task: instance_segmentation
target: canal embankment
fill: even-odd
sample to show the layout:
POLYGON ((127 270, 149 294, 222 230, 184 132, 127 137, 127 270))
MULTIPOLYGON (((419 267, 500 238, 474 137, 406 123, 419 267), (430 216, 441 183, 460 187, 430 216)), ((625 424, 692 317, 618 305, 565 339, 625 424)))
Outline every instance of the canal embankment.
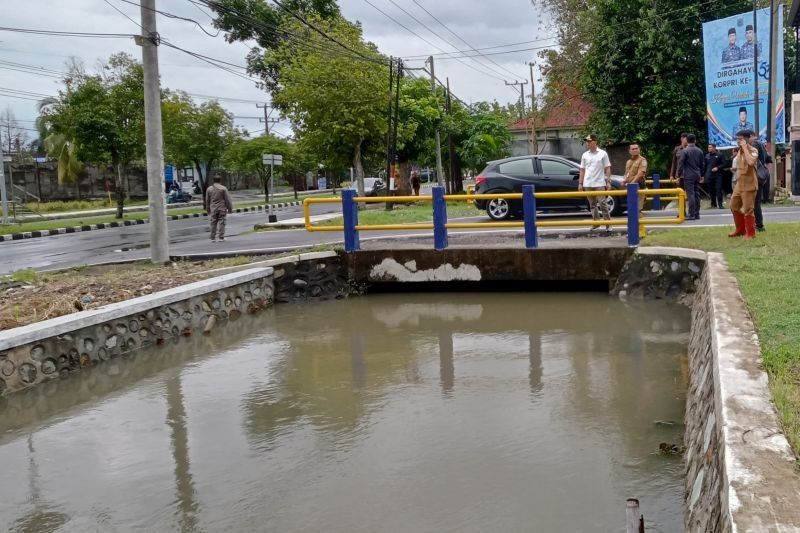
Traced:
POLYGON ((791 448, 781 432, 770 394, 755 329, 736 282, 720 255, 683 249, 614 247, 576 248, 566 246, 533 251, 484 247, 477 249, 454 246, 442 253, 407 245, 394 250, 377 245, 350 255, 328 252, 292 256, 222 269, 210 284, 226 278, 227 286, 210 288, 174 301, 159 300, 135 301, 135 313, 113 308, 110 320, 86 323, 86 312, 40 323, 36 335, 16 337, 26 342, 12 347, 7 336, 15 330, 0 333, 5 394, 138 349, 156 345, 176 329, 164 327, 166 319, 176 320, 168 305, 182 305, 196 322, 176 325, 180 336, 183 327, 199 332, 206 330, 209 322, 215 322, 230 299, 226 290, 250 292, 252 306, 259 309, 277 302, 318 301, 359 293, 381 292, 385 286, 407 286, 408 290, 458 283, 461 288, 480 288, 483 284, 534 282, 544 288, 557 282, 603 282, 605 290, 623 300, 664 300, 686 304, 693 308, 688 367, 689 389, 686 405, 685 462, 685 529, 692 531, 755 531, 800 529, 800 515, 793 504, 800 498, 800 484, 791 448), (125 325, 128 334, 134 321, 137 334, 130 346, 118 326, 125 325), (110 338, 124 339, 118 350, 108 351, 110 338), (260 287, 259 302, 252 303, 255 286, 260 287), (208 299, 216 290, 220 297, 208 299), (167 308, 167 315, 154 310, 167 308))

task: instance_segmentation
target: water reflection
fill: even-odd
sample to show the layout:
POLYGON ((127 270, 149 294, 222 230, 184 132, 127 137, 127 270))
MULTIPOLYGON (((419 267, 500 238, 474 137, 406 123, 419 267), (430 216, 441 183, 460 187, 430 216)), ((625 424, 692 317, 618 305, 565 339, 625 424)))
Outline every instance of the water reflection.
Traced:
POLYGON ((0 484, 0 529, 40 527, 47 520, 72 529, 358 531, 526 530, 536 523, 536 530, 620 530, 626 497, 640 497, 650 532, 681 529, 682 484, 680 462, 651 454, 658 442, 679 436, 680 425, 653 425, 654 420, 681 421, 683 413, 685 342, 689 321, 686 309, 660 304, 630 306, 600 295, 518 294, 422 294, 378 296, 305 306, 284 304, 251 321, 228 324, 216 334, 137 356, 133 366, 119 360, 117 370, 65 382, 48 393, 10 398, 0 418, 0 451, 12 466, 9 475, 21 479, 20 457, 33 457, 33 440, 59 463, 40 476, 31 458, 27 472, 37 489, 0 484), (79 474, 70 479, 62 465, 79 474))

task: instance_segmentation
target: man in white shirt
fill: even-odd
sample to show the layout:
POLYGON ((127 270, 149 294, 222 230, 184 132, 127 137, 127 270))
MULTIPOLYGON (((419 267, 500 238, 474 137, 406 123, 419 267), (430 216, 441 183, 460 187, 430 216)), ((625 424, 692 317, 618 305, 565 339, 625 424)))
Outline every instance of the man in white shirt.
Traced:
MULTIPOLYGON (((599 191, 611 189, 611 164, 607 153, 598 147, 597 135, 591 134, 584 139, 588 144, 588 149, 581 157, 579 176, 579 191, 599 191)), ((610 220, 610 214, 604 196, 590 196, 589 201, 590 209, 594 220, 599 220, 600 216, 597 207, 605 220, 610 220)), ((600 225, 594 225, 592 229, 596 229, 600 225)), ((607 224, 606 228, 609 232, 611 228, 607 224)))

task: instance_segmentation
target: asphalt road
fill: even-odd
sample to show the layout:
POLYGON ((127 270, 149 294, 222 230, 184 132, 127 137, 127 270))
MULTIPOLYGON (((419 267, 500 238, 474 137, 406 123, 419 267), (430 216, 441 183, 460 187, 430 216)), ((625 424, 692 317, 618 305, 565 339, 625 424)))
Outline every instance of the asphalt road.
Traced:
MULTIPOLYGON (((149 257, 149 224, 0 243, 0 273, 4 274, 27 268, 42 270, 134 259, 145 259, 149 257)), ((341 232, 308 233, 303 229, 277 230, 253 233, 253 225, 266 221, 265 213, 242 213, 229 215, 227 221, 226 241, 212 244, 209 239, 207 218, 195 218, 169 222, 170 255, 185 255, 239 252, 260 252, 265 253, 292 250, 299 247, 342 242, 341 232)), ((729 226, 732 222, 729 210, 703 210, 699 221, 686 222, 683 226, 670 226, 678 230, 689 227, 729 226)), ((766 223, 780 221, 800 221, 800 208, 786 207, 772 207, 764 209, 766 223)), ((362 232, 361 239, 418 234, 430 234, 430 231, 396 231, 392 232, 362 232)), ((279 212, 279 220, 302 217, 302 207, 284 209, 279 212)), ((317 205, 313 213, 319 214, 341 211, 338 205, 317 205)), ((488 221, 487 216, 478 216, 467 220, 488 221)), ((563 233, 570 230, 558 229, 541 231, 563 233)), ((571 214, 568 218, 587 217, 588 213, 584 215, 571 214)), ((462 230, 457 233, 466 233, 483 230, 462 230)))

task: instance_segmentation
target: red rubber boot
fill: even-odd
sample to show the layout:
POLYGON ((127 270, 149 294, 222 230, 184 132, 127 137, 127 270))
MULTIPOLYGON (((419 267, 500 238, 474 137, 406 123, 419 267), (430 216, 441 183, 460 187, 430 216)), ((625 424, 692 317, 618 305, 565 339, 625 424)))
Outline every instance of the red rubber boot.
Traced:
POLYGON ((729 237, 737 237, 745 235, 745 219, 744 215, 740 212, 736 211, 737 212, 732 212, 734 220, 735 226, 735 230, 727 235, 729 237))
POLYGON ((745 229, 745 233, 744 240, 754 240, 756 236, 756 226, 755 219, 754 215, 744 216, 745 229))

